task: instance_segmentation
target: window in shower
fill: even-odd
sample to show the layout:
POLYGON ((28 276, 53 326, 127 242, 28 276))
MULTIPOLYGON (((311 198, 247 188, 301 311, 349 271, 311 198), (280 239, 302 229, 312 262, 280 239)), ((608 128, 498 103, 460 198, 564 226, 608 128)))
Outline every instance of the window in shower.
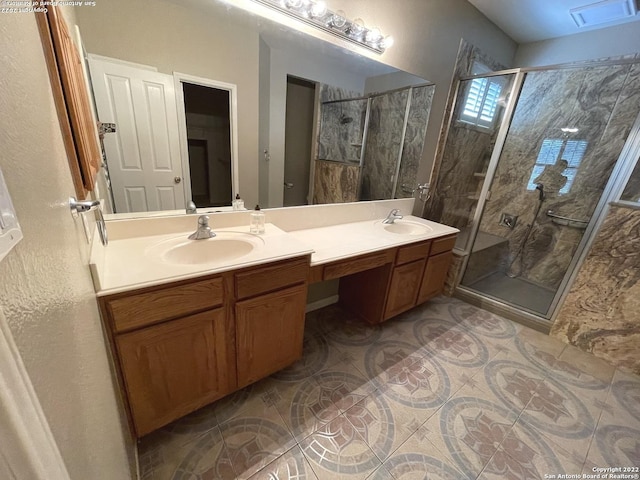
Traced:
POLYGON ((566 178, 566 183, 559 189, 558 194, 563 195, 569 193, 574 181, 579 167, 588 146, 588 142, 584 140, 579 140, 557 139, 548 138, 543 140, 542 145, 528 181, 527 190, 534 191, 536 188, 537 181, 544 172, 546 168, 565 167, 560 174, 566 178), (560 159, 561 163, 557 164, 560 159))
POLYGON ((469 84, 465 100, 464 106, 461 112, 459 120, 472 125, 483 128, 491 128, 495 125, 496 113, 498 109, 500 98, 504 85, 504 79, 499 77, 474 78, 469 84))

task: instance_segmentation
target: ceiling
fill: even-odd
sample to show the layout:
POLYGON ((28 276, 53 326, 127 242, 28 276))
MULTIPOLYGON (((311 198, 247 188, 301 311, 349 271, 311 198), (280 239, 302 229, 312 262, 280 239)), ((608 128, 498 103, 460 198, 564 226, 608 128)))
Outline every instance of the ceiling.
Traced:
MULTIPOLYGON (((589 27, 578 27, 569 12, 570 9, 587 6, 599 2, 597 0, 467 0, 518 43, 527 43, 551 38, 555 38, 640 20, 640 13, 631 18, 599 24, 589 27)), ((631 2, 636 0, 627 0, 631 2)))

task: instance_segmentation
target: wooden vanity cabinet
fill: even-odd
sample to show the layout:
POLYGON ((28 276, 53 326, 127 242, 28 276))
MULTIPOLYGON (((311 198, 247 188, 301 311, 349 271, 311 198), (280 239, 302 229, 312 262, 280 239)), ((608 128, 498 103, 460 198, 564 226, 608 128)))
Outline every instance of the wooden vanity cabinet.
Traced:
POLYGON ((257 269, 236 275, 236 296, 238 300, 235 305, 238 389, 269 375, 293 363, 302 356, 305 311, 307 292, 307 279, 309 272, 309 258, 304 258, 257 269))
POLYGON ((442 292, 450 264, 453 256, 451 251, 446 252, 428 257, 422 278, 421 284, 417 299, 417 304, 423 303, 442 292))
POLYGON ((427 261, 418 296, 417 304, 423 303, 429 299, 441 293, 443 289, 447 274, 452 258, 452 250, 455 245, 456 235, 436 239, 433 241, 427 261))
POLYGON ((304 321, 299 321, 305 314, 307 285, 298 285, 290 288, 236 303, 237 359, 237 369, 238 389, 269 375, 293 363, 302 356, 304 321))
MULTIPOLYGON (((452 256, 451 251, 455 243, 455 235, 406 245, 374 254, 378 258, 386 258, 385 265, 341 277, 339 291, 341 304, 346 308, 370 323, 374 324, 387 320, 416 306, 441 293, 452 256)), ((324 272, 336 270, 334 265, 341 262, 324 266, 324 272)), ((314 276, 320 276, 317 271, 314 276)))
POLYGON ((135 429, 140 437, 235 390, 234 366, 231 362, 226 335, 226 317, 223 307, 119 335, 116 342, 135 429))
POLYGON ((310 260, 308 256, 211 276, 116 294, 99 298, 100 307, 114 356, 118 377, 135 436, 141 437, 240 388, 258 380, 296 361, 302 354, 305 309, 310 260))
POLYGON ((425 259, 402 265, 394 268, 388 292, 384 316, 384 321, 412 308, 417 304, 418 293, 424 272, 425 259))

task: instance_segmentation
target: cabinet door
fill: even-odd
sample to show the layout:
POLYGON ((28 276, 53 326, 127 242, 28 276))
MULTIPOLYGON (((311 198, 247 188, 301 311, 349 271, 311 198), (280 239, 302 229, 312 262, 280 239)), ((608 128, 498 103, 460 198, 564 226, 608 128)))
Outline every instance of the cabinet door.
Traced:
POLYGON ((116 341, 135 428, 138 436, 142 436, 219 398, 233 390, 235 386, 233 364, 229 359, 230 348, 226 337, 224 309, 216 309, 117 336, 116 341))
POLYGON ((422 303, 442 292, 447 273, 451 262, 452 252, 448 251, 437 255, 429 256, 423 278, 422 283, 418 297, 418 304, 422 303))
POLYGON ((289 365, 301 357, 302 351, 307 285, 301 285, 236 303, 236 327, 238 382, 239 387, 249 384, 289 365))
POLYGON ((400 266, 394 268, 387 298, 384 319, 388 319, 411 308, 416 305, 416 301, 425 264, 425 259, 400 266))

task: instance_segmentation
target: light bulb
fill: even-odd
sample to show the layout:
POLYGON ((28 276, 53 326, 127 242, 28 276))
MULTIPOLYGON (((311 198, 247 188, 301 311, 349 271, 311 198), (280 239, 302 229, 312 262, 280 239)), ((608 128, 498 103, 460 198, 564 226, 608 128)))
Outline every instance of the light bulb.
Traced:
POLYGON ((356 18, 351 22, 350 31, 351 36, 355 37, 359 37, 363 32, 365 28, 364 25, 364 21, 360 18, 356 18))
POLYGON ((327 7, 325 2, 321 0, 317 1, 312 4, 310 12, 312 17, 323 17, 327 12, 327 7))
POLYGON ((379 29, 374 27, 374 28, 367 30, 365 37, 366 42, 371 43, 375 43, 379 42, 382 36, 379 29))
POLYGON ((337 28, 342 28, 345 26, 346 22, 346 15, 344 11, 340 10, 337 10, 332 16, 330 21, 330 25, 337 28))
POLYGON ((286 0, 286 6, 289 8, 297 8, 301 6, 302 2, 302 0, 286 0))
POLYGON ((386 49, 391 47, 394 43, 394 39, 393 36, 389 35, 381 39, 379 43, 379 47, 382 49, 386 49))

